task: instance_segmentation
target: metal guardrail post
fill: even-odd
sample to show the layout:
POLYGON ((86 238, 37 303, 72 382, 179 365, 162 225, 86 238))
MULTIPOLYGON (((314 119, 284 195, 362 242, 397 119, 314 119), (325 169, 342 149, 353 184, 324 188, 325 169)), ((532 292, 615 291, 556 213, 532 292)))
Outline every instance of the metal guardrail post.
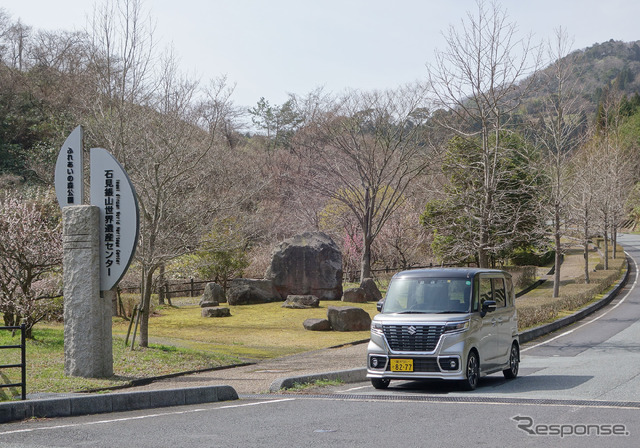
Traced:
POLYGON ((22 391, 21 397, 23 401, 26 400, 26 335, 25 337, 26 330, 26 326, 24 323, 20 325, 21 331, 21 365, 22 363, 21 371, 22 369, 21 376, 21 384, 22 382, 21 393, 22 391))

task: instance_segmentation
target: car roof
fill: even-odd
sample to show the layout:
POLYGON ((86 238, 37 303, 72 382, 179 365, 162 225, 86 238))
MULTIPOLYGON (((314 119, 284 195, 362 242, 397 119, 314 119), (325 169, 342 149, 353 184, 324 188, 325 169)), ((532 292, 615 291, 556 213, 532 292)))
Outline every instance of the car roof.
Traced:
POLYGON ((471 278, 480 273, 496 274, 500 273, 508 277, 512 276, 509 273, 502 270, 483 268, 429 268, 427 269, 421 269, 407 270, 396 273, 392 278, 431 278, 436 277, 443 278, 441 277, 450 278, 471 278))

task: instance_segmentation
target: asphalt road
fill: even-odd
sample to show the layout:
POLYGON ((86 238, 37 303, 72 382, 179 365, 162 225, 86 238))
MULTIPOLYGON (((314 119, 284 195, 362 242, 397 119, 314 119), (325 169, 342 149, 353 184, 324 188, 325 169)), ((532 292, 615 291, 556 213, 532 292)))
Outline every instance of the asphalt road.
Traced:
MULTIPOLYGON (((507 382, 501 375, 486 376, 474 392, 462 392, 454 385, 441 382, 393 382, 387 391, 374 390, 367 382, 309 391, 307 395, 243 395, 239 401, 147 411, 13 423, 0 425, 0 446, 33 447, 71 446, 111 447, 115 446, 160 447, 346 446, 353 447, 387 446, 391 447, 454 446, 471 443, 476 446, 523 446, 638 447, 640 443, 640 290, 637 286, 637 266, 632 266, 629 284, 610 305, 579 323, 523 346, 520 376, 507 382)), ((625 236, 620 239, 632 259, 640 260, 640 236, 625 236)))

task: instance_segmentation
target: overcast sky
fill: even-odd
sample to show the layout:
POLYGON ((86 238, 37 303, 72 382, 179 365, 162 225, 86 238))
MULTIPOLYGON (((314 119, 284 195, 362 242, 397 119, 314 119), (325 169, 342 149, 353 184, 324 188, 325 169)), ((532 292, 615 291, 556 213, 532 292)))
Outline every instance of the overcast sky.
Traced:
MULTIPOLYGON (((263 96, 274 105, 286 101, 288 92, 303 95, 320 86, 336 94, 350 87, 365 90, 391 88, 426 77, 425 64, 432 60, 435 48, 444 48, 442 33, 449 25, 458 25, 467 11, 475 10, 475 0, 146 0, 145 5, 157 23, 156 38, 166 45, 172 44, 185 72, 204 81, 224 75, 237 86, 233 97, 235 104, 252 106, 263 96)), ((555 28, 562 25, 575 40, 574 50, 612 39, 626 41, 640 40, 640 0, 505 0, 501 3, 523 34, 532 32, 537 40, 550 39, 555 28)), ((95 2, 91 0, 0 0, 0 5, 12 18, 37 29, 56 30, 81 30, 86 28, 95 2)))

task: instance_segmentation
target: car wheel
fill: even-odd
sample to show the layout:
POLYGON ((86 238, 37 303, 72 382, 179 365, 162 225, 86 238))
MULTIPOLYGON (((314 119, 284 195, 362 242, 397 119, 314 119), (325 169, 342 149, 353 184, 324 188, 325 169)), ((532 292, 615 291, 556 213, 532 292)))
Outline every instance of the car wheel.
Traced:
POLYGON ((389 387, 390 381, 389 379, 373 378, 372 377, 371 382, 372 384, 375 389, 385 389, 389 387))
POLYGON ((503 374, 505 378, 510 379, 516 378, 518 374, 519 368, 519 352, 517 344, 513 343, 511 348, 509 360, 509 368, 503 370, 503 374))
POLYGON ((468 353, 466 368, 466 378, 463 382, 463 388, 468 391, 475 390, 478 384, 480 375, 479 368, 479 360, 478 355, 476 351, 473 350, 468 353))

